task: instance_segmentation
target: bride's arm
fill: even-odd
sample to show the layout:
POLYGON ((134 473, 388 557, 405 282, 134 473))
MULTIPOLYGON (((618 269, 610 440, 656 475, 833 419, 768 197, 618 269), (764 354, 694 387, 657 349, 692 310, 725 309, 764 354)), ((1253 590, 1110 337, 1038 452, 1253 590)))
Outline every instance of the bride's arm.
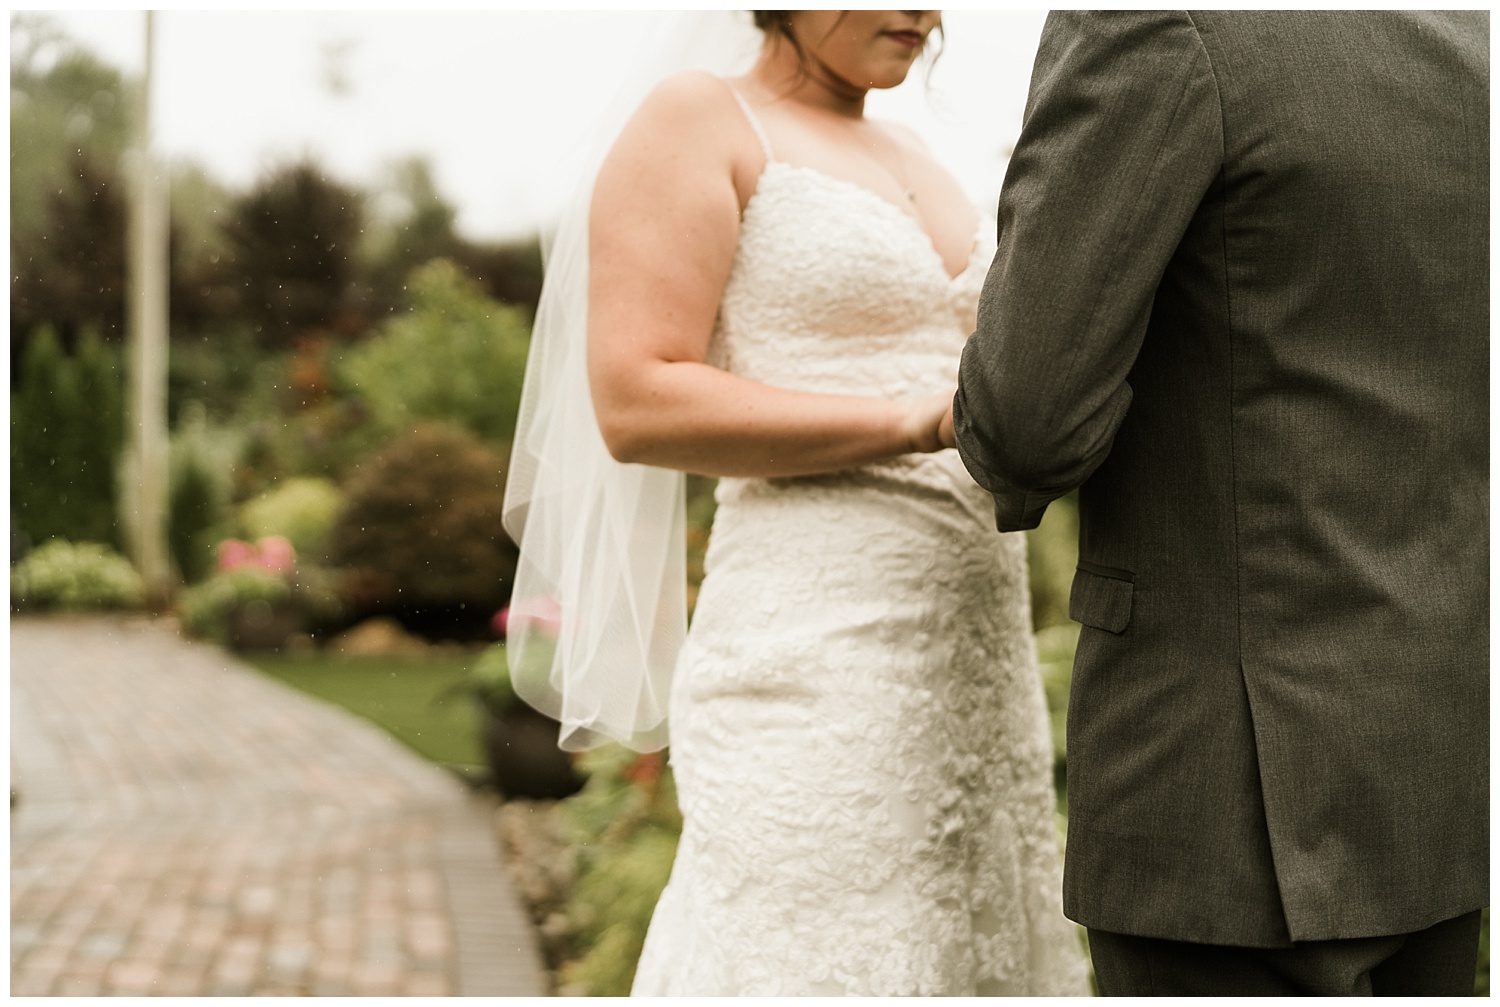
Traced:
POLYGON ((762 158, 724 85, 697 74, 671 79, 653 92, 622 133, 598 175, 590 216, 589 374, 595 410, 606 445, 617 459, 719 476, 789 476, 832 471, 912 452, 939 450, 938 424, 949 415, 951 394, 913 403, 779 389, 730 374, 704 362, 738 239, 740 204, 734 171, 757 171, 762 158))

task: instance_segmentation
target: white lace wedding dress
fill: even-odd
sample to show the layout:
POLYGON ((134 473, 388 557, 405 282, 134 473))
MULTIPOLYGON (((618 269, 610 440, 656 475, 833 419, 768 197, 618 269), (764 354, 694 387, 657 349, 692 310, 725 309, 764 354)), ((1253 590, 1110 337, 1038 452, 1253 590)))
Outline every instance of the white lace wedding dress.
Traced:
MULTIPOLYGON (((1062 916, 1048 721, 1031 637, 1024 537, 994 532, 990 501, 950 449, 819 477, 721 480, 705 579, 673 687, 670 754, 685 822, 673 873, 654 915, 633 989, 636 995, 998 995, 1087 994, 1086 972, 1075 928, 1062 916)), ((746 211, 713 345, 716 363, 735 373, 784 388, 909 399, 934 394, 952 384, 993 245, 981 239, 965 271, 953 279, 916 220, 867 189, 775 159, 766 143, 769 161, 746 211)))

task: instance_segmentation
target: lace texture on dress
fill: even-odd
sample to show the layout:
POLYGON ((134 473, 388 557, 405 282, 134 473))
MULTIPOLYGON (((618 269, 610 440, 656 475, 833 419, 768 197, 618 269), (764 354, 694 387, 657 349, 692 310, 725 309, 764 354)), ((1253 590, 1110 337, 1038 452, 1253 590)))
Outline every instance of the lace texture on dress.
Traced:
MULTIPOLYGON (((817 477, 721 480, 705 580, 672 689, 670 754, 686 823, 672 877, 654 916, 634 987, 637 994, 770 995, 1080 995, 1089 992, 1076 928, 1062 916, 1049 726, 1031 634, 1024 537, 994 533, 989 496, 974 484, 952 450, 817 477)), ((712 347, 719 366, 770 385, 826 392, 916 399, 950 387, 994 244, 982 236, 965 271, 953 279, 915 219, 868 190, 811 170, 771 160, 745 215, 712 347)))

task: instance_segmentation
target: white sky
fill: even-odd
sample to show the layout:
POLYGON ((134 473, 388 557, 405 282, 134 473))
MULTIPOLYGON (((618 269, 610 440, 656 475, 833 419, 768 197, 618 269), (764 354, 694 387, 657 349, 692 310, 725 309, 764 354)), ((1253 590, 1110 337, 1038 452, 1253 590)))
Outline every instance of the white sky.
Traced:
MULTIPOLYGON (((671 12, 397 12, 393 11, 237 12, 166 10, 156 16, 155 138, 159 152, 194 158, 227 185, 243 187, 268 167, 308 152, 340 179, 370 185, 391 160, 414 153, 429 157, 441 193, 459 209, 459 228, 472 238, 491 239, 526 234, 551 220, 568 193, 567 159, 612 97, 611 83, 625 78, 674 16, 671 12)), ((869 111, 915 126, 982 208, 992 209, 1003 173, 1004 159, 1019 130, 1027 83, 1044 12, 946 11, 945 46, 927 85, 920 70, 894 92, 872 95, 869 111)), ((108 61, 133 73, 142 65, 144 18, 139 11, 48 11, 66 33, 108 61)))

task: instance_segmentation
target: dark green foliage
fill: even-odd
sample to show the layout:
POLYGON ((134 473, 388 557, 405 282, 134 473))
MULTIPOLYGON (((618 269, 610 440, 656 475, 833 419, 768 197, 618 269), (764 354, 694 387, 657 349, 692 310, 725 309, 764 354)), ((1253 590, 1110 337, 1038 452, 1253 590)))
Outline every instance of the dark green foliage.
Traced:
POLYGON ((27 333, 44 324, 54 326, 71 344, 83 328, 93 328, 118 341, 123 335, 125 323, 126 223, 124 195, 116 173, 91 161, 82 151, 77 151, 62 165, 62 185, 50 186, 41 200, 41 218, 31 235, 12 234, 11 331, 14 351, 27 333))
MULTIPOLYGON (((68 347, 83 327, 96 327, 109 341, 121 338, 126 315, 126 210, 129 183, 121 165, 131 138, 131 117, 137 83, 78 47, 42 14, 17 14, 13 19, 10 206, 12 267, 11 306, 12 367, 15 371, 27 335, 42 324, 52 325, 68 347)), ((168 301, 173 331, 223 325, 231 320, 237 301, 219 224, 229 196, 200 167, 177 163, 171 170, 170 291, 168 301)))
POLYGON ((44 327, 29 342, 19 384, 11 399, 11 498, 13 521, 32 544, 56 537, 119 546, 116 512, 116 467, 123 440, 124 422, 123 380, 117 352, 103 344, 91 330, 82 337, 76 357, 64 354, 52 330, 44 327))
POLYGON ((407 306, 406 280, 414 269, 436 258, 451 258, 468 244, 453 230, 457 210, 438 193, 429 163, 421 157, 411 157, 391 166, 388 172, 388 188, 376 198, 376 204, 394 204, 397 208, 384 220, 372 225, 367 250, 368 300, 375 317, 393 313, 407 306))
POLYGON ((543 281, 543 260, 539 239, 534 237, 495 245, 466 245, 454 251, 451 256, 467 274, 476 278, 496 300, 525 308, 529 316, 534 317, 543 281))
POLYGON ((47 18, 33 13, 12 17, 10 172, 12 373, 16 372, 27 336, 43 324, 51 325, 66 347, 73 347, 83 327, 96 328, 110 339, 118 339, 124 323, 124 286, 125 215, 118 166, 128 140, 131 95, 119 71, 72 44, 47 18))
POLYGON ((172 557, 184 581, 191 583, 200 580, 210 572, 213 564, 213 547, 223 529, 224 509, 213 473, 199 457, 189 457, 178 466, 169 493, 170 522, 168 540, 172 557))
POLYGON ((407 280, 413 270, 439 257, 453 262, 478 283, 490 298, 525 309, 528 317, 535 312, 542 282, 542 260, 539 239, 533 238, 495 244, 470 242, 455 230, 456 209, 438 192, 429 162, 420 157, 410 157, 391 166, 385 187, 375 195, 374 204, 393 206, 384 219, 371 224, 364 274, 365 296, 373 317, 380 317, 411 306, 407 280))
POLYGON ((231 271, 238 281, 238 305, 240 316, 258 325, 263 346, 284 347, 312 331, 350 325, 357 331, 359 323, 341 318, 355 273, 354 257, 363 221, 363 195, 330 179, 313 162, 305 161, 273 170, 250 192, 233 202, 224 231, 231 251, 231 271))
POLYGON ((232 419, 246 407, 268 411, 276 396, 261 387, 272 382, 267 374, 285 372, 285 363, 256 349, 254 329, 242 325, 211 330, 199 330, 191 335, 173 335, 168 364, 168 418, 172 427, 177 424, 184 408, 190 403, 200 403, 209 418, 220 421, 232 419), (258 390, 263 401, 259 403, 252 401, 258 390))
POLYGON ((174 346, 186 336, 247 329, 238 312, 240 278, 235 274, 228 241, 223 231, 223 221, 227 219, 234 196, 198 165, 174 159, 171 166, 169 199, 171 220, 169 240, 170 278, 169 307, 174 346))
POLYGON ((402 434, 420 420, 433 420, 460 426, 493 443, 508 444, 514 432, 531 330, 523 311, 496 303, 449 261, 437 260, 414 271, 409 281, 412 309, 388 321, 375 336, 346 353, 337 371, 368 409, 375 424, 389 435, 402 434))
POLYGON ((331 553, 334 563, 351 570, 351 600, 359 610, 380 611, 451 609, 467 612, 469 619, 482 627, 508 597, 518 552, 501 527, 505 460, 465 431, 428 424, 395 441, 360 466, 346 484, 347 506, 334 532, 331 553))
POLYGON ((195 583, 209 574, 213 564, 216 543, 235 534, 231 503, 235 468, 242 449, 242 438, 234 428, 213 425, 203 404, 193 399, 182 409, 170 437, 168 467, 169 547, 178 571, 185 583, 195 583))

